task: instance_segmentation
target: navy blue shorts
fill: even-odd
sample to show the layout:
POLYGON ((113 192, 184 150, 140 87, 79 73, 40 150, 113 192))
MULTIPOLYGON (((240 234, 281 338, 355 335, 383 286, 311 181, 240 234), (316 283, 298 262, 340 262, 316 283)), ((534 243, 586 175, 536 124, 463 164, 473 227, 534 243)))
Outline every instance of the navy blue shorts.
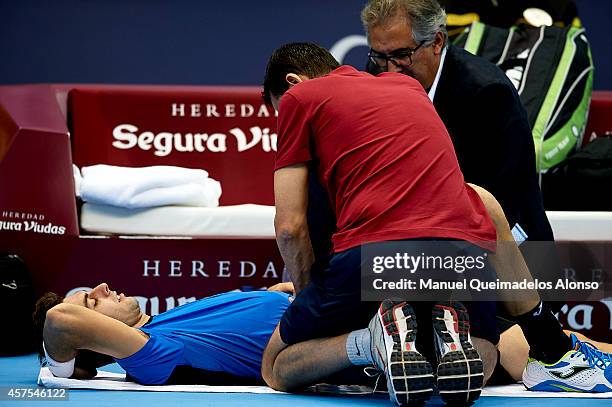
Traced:
MULTIPOLYGON (((280 323, 280 336, 284 343, 291 344, 302 342, 310 339, 334 336, 365 328, 378 309, 380 303, 361 301, 361 247, 356 247, 345 251, 334 254, 326 268, 311 274, 311 282, 295 299, 285 312, 280 323)), ((500 339, 496 319, 496 302, 466 302, 471 324, 471 335, 485 339, 496 345, 500 339)), ((433 354, 433 333, 431 319, 432 302, 411 302, 417 316, 418 330, 417 345, 424 354, 433 354)))

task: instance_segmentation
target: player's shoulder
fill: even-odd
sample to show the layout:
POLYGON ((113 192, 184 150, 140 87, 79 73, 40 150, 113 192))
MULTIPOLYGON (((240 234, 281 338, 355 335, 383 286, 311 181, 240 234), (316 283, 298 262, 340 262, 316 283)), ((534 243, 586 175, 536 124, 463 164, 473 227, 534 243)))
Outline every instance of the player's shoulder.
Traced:
POLYGON ((286 293, 278 291, 257 290, 245 293, 243 294, 248 294, 251 298, 261 302, 283 302, 287 301, 290 295, 286 293))
POLYGON ((232 291, 217 295, 224 297, 229 300, 249 300, 261 302, 279 301, 288 298, 289 295, 285 293, 276 291, 268 291, 264 289, 256 289, 258 290, 246 291, 232 291))
POLYGON ((184 313, 199 312, 203 309, 212 310, 219 307, 237 307, 241 308, 245 306, 249 307, 260 306, 275 306, 284 302, 288 301, 288 294, 263 290, 243 291, 236 290, 217 294, 203 298, 197 301, 192 302, 166 312, 171 312, 176 311, 182 308, 184 313))

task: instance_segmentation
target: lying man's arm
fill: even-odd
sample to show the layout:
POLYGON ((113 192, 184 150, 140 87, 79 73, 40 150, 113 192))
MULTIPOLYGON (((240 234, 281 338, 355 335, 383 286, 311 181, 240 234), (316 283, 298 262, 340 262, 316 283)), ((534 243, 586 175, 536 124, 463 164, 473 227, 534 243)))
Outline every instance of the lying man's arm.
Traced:
MULTIPOLYGON (((57 362, 67 362, 75 358, 79 349, 86 349, 116 358, 124 358, 133 354, 142 348, 148 340, 145 334, 119 321, 89 309, 74 304, 62 303, 50 309, 47 313, 43 334, 45 348, 48 355, 57 362)), ((76 367, 71 377, 78 378, 89 378, 92 373, 76 367)))
POLYGON ((314 257, 309 235, 307 221, 308 191, 308 167, 304 164, 297 164, 279 169, 275 172, 274 183, 276 213, 275 220, 276 239, 281 254, 295 287, 296 294, 300 292, 308 283, 310 279, 310 270, 314 257))

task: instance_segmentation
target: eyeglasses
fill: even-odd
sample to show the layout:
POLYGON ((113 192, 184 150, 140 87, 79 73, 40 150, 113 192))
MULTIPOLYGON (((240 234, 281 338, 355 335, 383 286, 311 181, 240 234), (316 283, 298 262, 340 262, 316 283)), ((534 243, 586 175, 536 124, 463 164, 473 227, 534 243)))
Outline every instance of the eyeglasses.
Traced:
POLYGON ((416 48, 403 48, 395 50, 388 54, 381 53, 371 49, 368 54, 368 59, 383 71, 388 71, 388 63, 390 62, 398 68, 402 69, 411 65, 413 62, 412 58, 416 51, 424 45, 426 41, 422 41, 416 48))

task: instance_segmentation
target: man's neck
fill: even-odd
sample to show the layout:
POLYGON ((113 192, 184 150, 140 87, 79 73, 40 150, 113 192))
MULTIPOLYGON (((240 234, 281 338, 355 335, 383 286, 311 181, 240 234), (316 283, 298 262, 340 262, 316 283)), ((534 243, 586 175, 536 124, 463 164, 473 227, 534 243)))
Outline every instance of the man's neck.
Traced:
POLYGON ((142 313, 140 317, 137 322, 132 326, 135 328, 139 328, 146 324, 149 320, 150 318, 150 316, 143 313, 142 313))

